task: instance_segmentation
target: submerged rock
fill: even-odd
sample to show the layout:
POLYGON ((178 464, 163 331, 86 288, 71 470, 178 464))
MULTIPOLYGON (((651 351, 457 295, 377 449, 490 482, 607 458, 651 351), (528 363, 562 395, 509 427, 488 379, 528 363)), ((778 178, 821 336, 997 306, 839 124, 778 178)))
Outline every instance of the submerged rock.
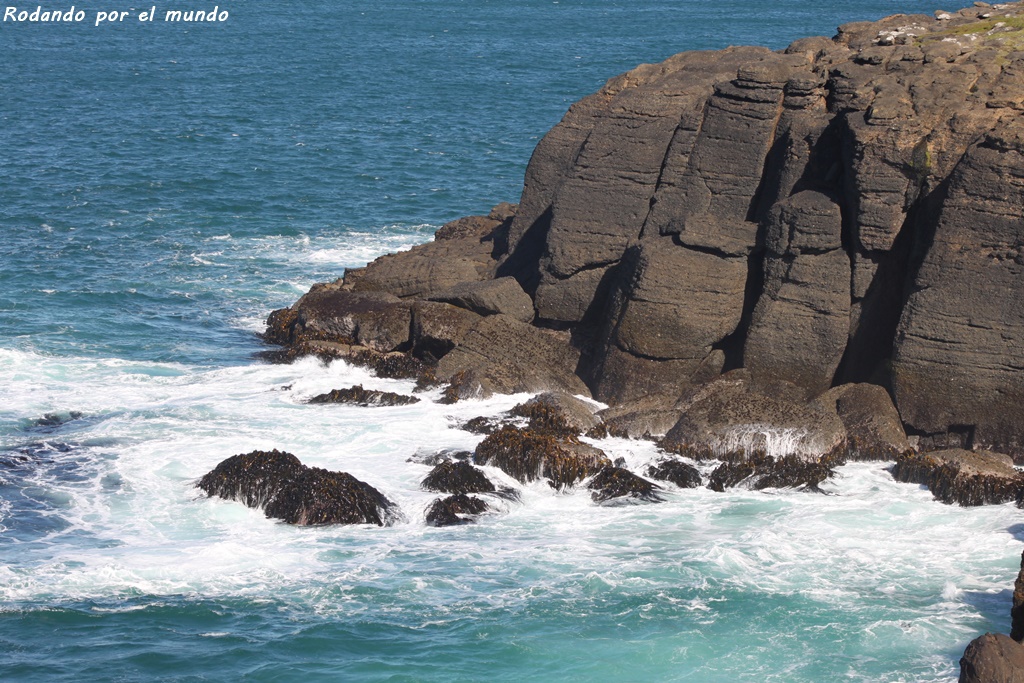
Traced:
POLYGON ((368 407, 393 406, 411 405, 420 402, 420 398, 385 391, 371 390, 365 390, 360 384, 349 388, 333 390, 327 393, 318 395, 310 399, 307 403, 314 404, 340 403, 368 407))
POLYGON ((485 493, 496 493, 496 488, 483 472, 466 461, 449 462, 438 463, 421 484, 423 490, 456 494, 485 493))
POLYGON ((668 481, 681 488, 696 488, 702 485, 702 478, 700 472, 694 467, 678 459, 668 459, 648 466, 646 473, 651 478, 662 481, 668 481))
POLYGON ((427 511, 425 517, 428 524, 440 527, 466 524, 474 522, 474 517, 487 511, 488 507, 486 502, 478 498, 461 494, 456 494, 443 499, 436 499, 427 511))
POLYGON ((1024 683, 1024 646, 1006 635, 987 633, 972 641, 967 647, 963 656, 960 660, 961 671, 958 683, 1024 683))
POLYGON ((442 449, 442 450, 430 452, 418 452, 406 460, 410 462, 427 465, 432 467, 445 462, 467 460, 471 459, 473 454, 469 451, 454 449, 442 449))
POLYGON ((372 523, 382 526, 400 516, 397 507, 373 487, 344 472, 333 472, 303 465, 295 455, 275 450, 269 452, 259 451, 233 456, 223 461, 198 481, 196 486, 209 495, 239 501, 252 508, 262 508, 267 517, 280 519, 290 524, 303 525, 372 523))
POLYGON ((485 438, 477 447, 473 457, 476 464, 497 467, 519 481, 525 483, 547 478, 552 486, 559 489, 571 486, 612 463, 601 450, 571 439, 561 439, 510 426, 505 426, 485 438))
POLYGON ((835 463, 827 459, 820 461, 810 462, 794 456, 776 458, 760 453, 756 453, 746 460, 722 463, 710 475, 708 488, 718 492, 724 492, 726 488, 741 487, 753 490, 761 490, 771 488, 791 488, 809 491, 820 492, 820 484, 834 474, 831 466, 835 463))
POLYGON ((591 497, 596 503, 647 502, 665 502, 663 498, 657 493, 662 488, 646 480, 621 467, 607 466, 601 469, 588 484, 587 488, 592 491, 591 497))
POLYGON ((973 506, 1002 503, 1017 499, 1024 485, 1024 475, 1015 470, 1011 457, 1002 454, 951 449, 926 453, 909 452, 898 458, 892 469, 893 477, 899 481, 926 485, 938 500, 948 504, 956 503, 962 506, 973 506))

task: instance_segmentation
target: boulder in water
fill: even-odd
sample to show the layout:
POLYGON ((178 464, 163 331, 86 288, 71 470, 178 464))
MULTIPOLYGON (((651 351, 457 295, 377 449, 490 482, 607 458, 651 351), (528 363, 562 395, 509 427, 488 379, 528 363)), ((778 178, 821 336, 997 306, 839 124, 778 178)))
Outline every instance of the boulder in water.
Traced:
POLYGON ((899 457, 892 469, 893 477, 899 481, 926 485, 938 500, 948 504, 956 503, 962 506, 973 506, 1002 503, 1018 499, 1024 486, 1024 476, 1014 468, 1012 459, 1006 455, 982 451, 976 452, 957 449, 923 453, 909 452, 899 457))
POLYGON ((603 504, 615 504, 635 502, 664 502, 663 498, 657 493, 661 487, 646 480, 621 467, 613 466, 606 466, 601 469, 588 484, 587 488, 592 491, 591 497, 595 502, 603 504))
POLYGON ((561 439, 506 425, 487 437, 478 445, 473 458, 477 464, 497 467, 524 484, 546 477, 553 487, 561 489, 571 486, 585 478, 597 473, 603 467, 612 464, 601 450, 572 439, 561 439))
POLYGON ((466 461, 448 461, 437 464, 424 480, 421 485, 423 490, 455 494, 486 493, 496 493, 496 488, 483 472, 466 461))
POLYGON ((443 499, 436 499, 427 511, 425 516, 428 524, 440 527, 466 524, 474 522, 474 517, 483 513, 488 509, 486 502, 476 497, 463 494, 456 494, 443 499))
POLYGON ((307 403, 314 404, 340 403, 367 407, 395 406, 410 405, 420 402, 420 398, 385 391, 373 390, 366 390, 360 384, 349 388, 333 390, 327 393, 318 395, 310 399, 307 403))
POLYGON ((670 482, 681 488, 696 488, 702 485, 702 478, 700 472, 694 467, 678 459, 672 458, 648 466, 646 473, 650 477, 657 480, 670 482))

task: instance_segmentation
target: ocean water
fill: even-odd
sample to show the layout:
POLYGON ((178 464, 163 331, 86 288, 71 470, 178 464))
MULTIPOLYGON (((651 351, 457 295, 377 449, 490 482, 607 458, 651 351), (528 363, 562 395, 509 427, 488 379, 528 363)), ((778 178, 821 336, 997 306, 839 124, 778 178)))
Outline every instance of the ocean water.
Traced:
MULTIPOLYGON (((459 420, 502 412, 526 397, 374 409, 303 404, 310 395, 354 384, 407 392, 412 386, 339 363, 266 364, 257 359, 264 316, 347 267, 426 240, 445 221, 517 199, 531 149, 572 103, 623 70, 682 51, 751 43, 780 47, 805 34, 832 34, 837 23, 936 9, 932 2, 782 2, 389 0, 297 3, 228 2, 229 21, 202 26, 136 22, 93 27, 91 19, 76 25, 1 24, 0 161, 0 681, 240 680, 501 681, 952 681, 965 643, 984 631, 1008 631, 1010 594, 1024 536, 1020 513, 1012 505, 965 509, 939 505, 920 487, 893 482, 882 463, 847 465, 825 494, 670 489, 662 505, 599 507, 582 491, 560 495, 539 484, 476 525, 443 529, 425 527, 422 512, 434 497, 417 488, 428 468, 408 458, 442 448, 472 448, 480 437, 457 429, 459 420), (274 447, 292 451, 306 463, 350 472, 400 503, 407 520, 392 527, 290 528, 233 502, 205 499, 192 483, 230 454, 274 447)), ((598 445, 636 469, 657 456, 652 443, 607 439, 598 445)))

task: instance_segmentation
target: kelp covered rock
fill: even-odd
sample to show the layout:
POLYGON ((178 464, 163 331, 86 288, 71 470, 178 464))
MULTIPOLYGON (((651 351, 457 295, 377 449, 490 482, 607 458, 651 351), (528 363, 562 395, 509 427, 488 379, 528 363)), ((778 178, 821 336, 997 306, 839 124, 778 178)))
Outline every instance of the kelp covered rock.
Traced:
POLYGON ((393 520, 395 506, 375 488, 344 472, 334 472, 315 467, 305 469, 299 476, 284 486, 264 510, 268 517, 280 519, 288 523, 302 526, 334 524, 373 524, 383 526, 393 520))
POLYGON ((349 388, 333 390, 327 393, 318 395, 309 400, 309 404, 318 404, 337 403, 355 405, 365 407, 394 406, 410 405, 420 402, 420 398, 385 391, 373 390, 366 390, 360 384, 349 388))
POLYGON ((292 454, 274 450, 269 452, 257 451, 227 458, 195 484, 209 495, 242 502, 249 507, 262 508, 267 517, 279 519, 294 525, 353 524, 373 523, 382 526, 395 520, 400 514, 397 507, 373 487, 344 472, 335 472, 305 466, 292 454))
POLYGON ((591 496, 595 502, 612 504, 634 502, 664 502, 663 498, 657 493, 661 487, 634 474, 628 470, 621 467, 606 466, 588 483, 587 488, 592 491, 591 496))
POLYGON ((810 491, 820 491, 820 484, 834 474, 832 467, 835 462, 828 459, 810 462, 794 456, 777 458, 758 452, 745 460, 722 463, 711 473, 708 486, 712 490, 722 492, 727 488, 740 487, 756 490, 772 488, 792 488, 810 491))
POLYGON ((572 439, 559 439, 550 435, 539 434, 512 426, 504 426, 483 440, 478 446, 474 454, 475 464, 495 466, 525 484, 546 477, 554 488, 562 488, 571 486, 585 478, 597 473, 602 467, 612 464, 601 450, 572 439))
POLYGON ((235 500, 253 508, 262 508, 272 501, 284 487, 301 475, 305 467, 294 454, 275 450, 269 451, 257 451, 233 456, 223 461, 198 481, 197 486, 211 497, 215 496, 229 500, 235 500))
POLYGON ((457 494, 484 493, 496 493, 496 488, 483 472, 466 461, 447 462, 438 463, 420 485, 423 489, 429 491, 457 494))
POLYGON ((661 481, 668 481, 681 488, 696 488, 702 485, 702 478, 700 472, 694 467, 681 460, 672 458, 648 466, 646 473, 648 477, 661 481))
POLYGON ((899 481, 926 485, 938 500, 948 504, 956 503, 962 506, 973 506, 1002 503, 1017 499, 1024 485, 1024 476, 1014 469, 1012 460, 1009 456, 983 451, 975 452, 957 449, 924 453, 907 453, 898 458, 892 469, 893 477, 899 481))
POLYGON ((486 502, 476 497, 463 494, 456 494, 443 499, 436 499, 428 509, 425 516, 427 523, 433 526, 449 526, 473 523, 474 517, 487 511, 488 507, 486 502))

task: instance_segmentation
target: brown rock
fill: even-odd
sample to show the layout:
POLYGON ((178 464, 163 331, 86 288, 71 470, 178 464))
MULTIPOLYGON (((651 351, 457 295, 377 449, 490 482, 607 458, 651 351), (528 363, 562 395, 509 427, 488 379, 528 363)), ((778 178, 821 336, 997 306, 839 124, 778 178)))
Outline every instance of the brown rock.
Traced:
POLYGON ((502 277, 493 280, 461 283, 431 296, 430 300, 451 304, 483 316, 498 314, 504 314, 522 322, 530 323, 534 317, 533 302, 513 277, 502 277))
POLYGON ((878 385, 866 384, 847 384, 831 389, 816 399, 823 404, 834 405, 846 429, 848 442, 847 457, 854 460, 893 460, 911 448, 897 412, 887 391, 878 385))
POLYGON ((961 671, 958 683, 1024 683, 1024 646, 1005 635, 987 633, 972 641, 967 647, 960 661, 961 671))
POLYGON ((1002 503, 1017 499, 1024 484, 1024 477, 1014 468, 1012 459, 1006 455, 982 451, 975 452, 958 449, 920 453, 908 452, 898 457, 892 471, 894 478, 900 481, 926 485, 939 501, 949 504, 956 503, 962 506, 973 506, 1002 503))

